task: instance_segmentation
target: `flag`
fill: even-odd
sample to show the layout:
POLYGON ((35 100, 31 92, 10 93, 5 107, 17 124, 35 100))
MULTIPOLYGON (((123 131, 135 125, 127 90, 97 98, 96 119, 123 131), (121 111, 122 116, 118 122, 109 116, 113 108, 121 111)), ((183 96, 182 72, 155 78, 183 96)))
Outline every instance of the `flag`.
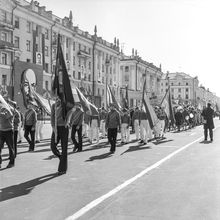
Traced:
POLYGON ((125 97, 123 99, 123 107, 127 109, 129 108, 129 104, 128 91, 128 87, 126 84, 125 91, 125 97))
POLYGON ((70 82, 63 54, 60 42, 60 34, 58 34, 57 54, 56 61, 55 71, 55 75, 52 87, 52 90, 56 96, 57 95, 60 98, 62 107, 62 114, 63 118, 65 118, 68 111, 69 110, 74 106, 74 101, 73 94, 72 94, 70 82))
POLYGON ((111 90, 109 86, 107 84, 107 107, 111 106, 110 105, 110 104, 114 104, 117 110, 120 111, 122 110, 122 108, 119 103, 118 103, 111 90))
POLYGON ((2 107, 6 109, 12 114, 11 109, 11 108, 7 102, 5 100, 1 94, 0 95, 0 107, 2 107))
POLYGON ((97 107, 87 100, 87 99, 77 87, 76 88, 76 89, 80 102, 85 113, 88 112, 89 112, 89 115, 99 115, 99 113, 97 107))
POLYGON ((160 105, 162 107, 163 107, 165 112, 167 116, 169 121, 171 121, 172 126, 175 122, 175 119, 173 109, 171 97, 170 92, 170 87, 169 87, 160 105))
POLYGON ((150 103, 149 98, 147 96, 145 91, 146 87, 146 78, 144 84, 143 88, 142 103, 142 105, 143 107, 147 115, 147 116, 149 123, 151 129, 153 129, 155 125, 159 122, 159 119, 158 119, 156 114, 151 104, 150 103))

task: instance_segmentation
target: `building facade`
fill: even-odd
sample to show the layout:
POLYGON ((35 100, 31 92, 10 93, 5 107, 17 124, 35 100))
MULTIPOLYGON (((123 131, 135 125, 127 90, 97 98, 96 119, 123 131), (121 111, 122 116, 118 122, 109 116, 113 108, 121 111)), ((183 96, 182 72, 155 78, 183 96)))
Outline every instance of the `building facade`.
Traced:
POLYGON ((52 11, 47 11, 45 6, 40 6, 39 2, 35 1, 30 2, 23 0, 17 1, 9 0, 0 0, 0 4, 5 7, 0 7, 0 34, 1 38, 0 45, 0 84, 3 89, 8 86, 19 82, 13 82, 13 74, 16 74, 16 70, 13 71, 13 64, 17 60, 29 63, 34 63, 43 67, 43 81, 44 97, 50 94, 52 78, 52 74, 55 68, 57 45, 57 35, 61 34, 61 43, 69 77, 72 85, 79 87, 87 97, 99 107, 106 105, 106 87, 108 83, 118 99, 119 93, 119 40, 114 39, 114 43, 107 42, 97 35, 97 27, 95 27, 94 34, 92 35, 85 31, 80 30, 78 27, 73 25, 71 10, 68 17, 60 18, 53 14, 52 11))
POLYGON ((159 68, 154 65, 153 64, 143 60, 142 58, 137 55, 137 51, 132 50, 132 54, 131 56, 127 56, 123 54, 121 54, 120 65, 120 78, 121 90, 121 94, 124 98, 125 94, 125 88, 127 85, 128 89, 128 95, 130 100, 129 101, 131 107, 140 105, 141 103, 143 88, 144 82, 146 78, 146 91, 150 99, 152 104, 158 104, 158 100, 159 100, 161 95, 160 92, 160 82, 162 75, 161 68, 159 68))

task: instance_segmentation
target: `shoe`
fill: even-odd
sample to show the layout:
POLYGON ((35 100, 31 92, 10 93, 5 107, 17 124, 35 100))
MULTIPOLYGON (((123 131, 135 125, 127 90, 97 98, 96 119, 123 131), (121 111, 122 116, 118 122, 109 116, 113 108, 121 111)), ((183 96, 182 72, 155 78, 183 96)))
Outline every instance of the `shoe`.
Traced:
POLYGON ((36 141, 34 142, 36 143, 40 143, 40 141, 38 140, 36 141))
POLYGON ((142 140, 138 143, 144 143, 144 141, 142 140))
POLYGON ((82 152, 82 149, 77 149, 76 153, 77 152, 82 152))
POLYGON ((19 144, 23 142, 21 140, 16 143, 19 144))
POLYGON ((209 140, 212 142, 213 142, 213 139, 209 140))
POLYGON ((122 141, 121 144, 124 144, 126 142, 122 141))
POLYGON ((34 151, 34 149, 30 149, 27 151, 32 152, 34 151))
POLYGON ((9 163, 6 168, 11 168, 15 166, 14 162, 13 164, 11 163, 9 163))
POLYGON ((116 152, 114 150, 110 150, 110 153, 114 154, 116 152))
POLYGON ((58 171, 57 175, 59 176, 67 173, 65 172, 67 171, 58 171))
POLYGON ((204 139, 204 141, 207 141, 207 139, 204 139))

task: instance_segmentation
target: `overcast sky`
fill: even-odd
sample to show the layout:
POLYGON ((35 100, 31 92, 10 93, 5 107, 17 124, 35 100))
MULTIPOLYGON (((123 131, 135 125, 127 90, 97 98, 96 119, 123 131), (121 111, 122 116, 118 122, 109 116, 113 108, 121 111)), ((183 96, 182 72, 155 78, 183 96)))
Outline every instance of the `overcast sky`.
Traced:
POLYGON ((72 10, 74 25, 78 25, 81 30, 88 31, 92 35, 94 30, 94 25, 97 25, 97 34, 106 40, 113 43, 115 37, 119 38, 121 46, 123 46, 125 54, 131 55, 132 48, 137 49, 139 55, 145 60, 153 63, 159 67, 160 63, 162 64, 162 70, 172 72, 184 72, 192 76, 198 76, 200 83, 213 92, 220 96, 220 79, 219 75, 220 57, 220 1, 216 0, 58 0, 39 0, 41 6, 46 6, 46 10, 52 10, 54 14, 62 18, 69 15, 69 11, 72 10))

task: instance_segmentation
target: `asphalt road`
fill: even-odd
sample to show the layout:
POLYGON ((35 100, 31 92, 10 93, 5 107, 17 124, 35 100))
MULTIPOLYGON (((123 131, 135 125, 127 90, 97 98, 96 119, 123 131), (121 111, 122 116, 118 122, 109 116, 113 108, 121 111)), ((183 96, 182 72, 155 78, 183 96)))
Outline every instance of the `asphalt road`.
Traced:
MULTIPOLYGON (((216 129, 214 133, 214 143, 203 142, 203 127, 199 127, 178 133, 167 133, 165 139, 158 143, 154 141, 142 146, 137 141, 126 145, 121 145, 119 140, 115 155, 109 154, 109 146, 104 138, 99 144, 88 145, 84 143, 83 152, 77 153, 72 153, 72 145, 69 145, 68 166, 68 171, 66 175, 56 176, 58 161, 51 153, 48 139, 37 145, 34 153, 27 152, 28 148, 26 143, 19 145, 16 166, 10 169, 6 169, 8 152, 6 147, 3 151, 3 163, 0 172, 0 219, 6 220, 11 219, 21 220, 26 219, 40 220, 83 219, 105 220, 112 219, 140 220, 145 219, 165 220, 180 219, 205 220, 220 219, 220 175, 220 147, 220 120, 215 120, 216 129)), ((45 126, 44 135, 49 137, 49 127, 45 126)))

